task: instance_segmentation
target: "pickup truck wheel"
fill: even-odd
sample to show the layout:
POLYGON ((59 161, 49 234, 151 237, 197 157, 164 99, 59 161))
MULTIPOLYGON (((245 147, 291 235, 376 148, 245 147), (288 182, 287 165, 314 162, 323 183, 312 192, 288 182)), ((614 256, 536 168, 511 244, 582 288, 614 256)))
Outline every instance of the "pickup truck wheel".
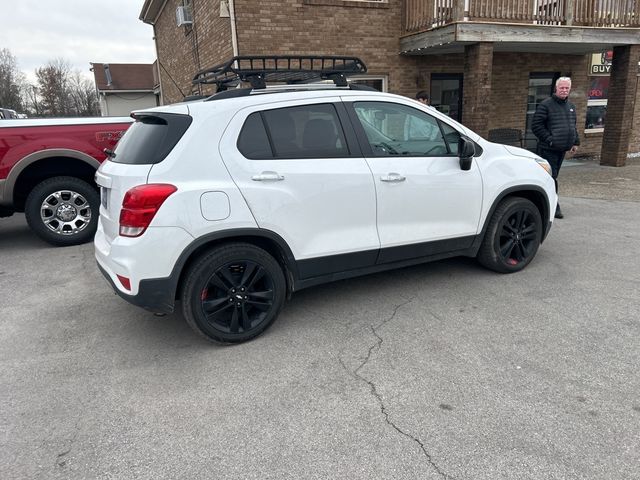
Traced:
POLYGON ((524 198, 516 197, 511 197, 504 200, 498 205, 490 221, 477 257, 478 261, 485 267, 500 273, 512 273, 524 269, 534 258, 541 242, 542 234, 542 223, 541 216, 536 206, 530 201, 524 198))
POLYGON ((283 270, 275 259, 265 251, 251 244, 235 243, 217 247, 194 263, 188 272, 181 293, 183 312, 186 321, 197 333, 210 341, 224 344, 239 343, 252 339, 266 330, 275 320, 284 302, 286 286, 283 270))
POLYGON ((81 244, 92 240, 96 231, 99 211, 100 199, 96 190, 88 183, 78 178, 61 176, 48 179, 38 184, 28 195, 25 205, 25 216, 30 227, 41 238, 51 244, 59 246, 67 246, 81 244))

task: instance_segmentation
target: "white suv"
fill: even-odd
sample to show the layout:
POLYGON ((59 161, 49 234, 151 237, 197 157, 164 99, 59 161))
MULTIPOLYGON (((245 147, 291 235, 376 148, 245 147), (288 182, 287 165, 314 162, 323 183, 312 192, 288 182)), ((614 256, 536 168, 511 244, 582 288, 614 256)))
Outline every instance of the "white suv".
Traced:
POLYGON ((525 150, 489 142, 438 111, 407 98, 346 84, 344 77, 355 62, 357 74, 367 70, 358 60, 318 70, 303 64, 278 68, 279 57, 271 57, 273 64, 242 70, 242 57, 204 72, 205 81, 228 85, 231 77, 252 82, 254 88, 229 89, 204 100, 166 106, 133 113, 134 121, 107 162, 96 173, 102 200, 95 248, 98 265, 118 295, 139 306, 155 312, 172 312, 178 299, 186 320, 195 331, 214 342, 239 343, 257 336, 272 324, 290 293, 316 284, 458 255, 477 257, 482 265, 504 274, 519 271, 531 262, 550 228, 557 200, 548 162, 525 150), (263 88, 265 79, 291 79, 299 69, 308 81, 316 71, 319 78, 333 78, 337 84, 288 85, 263 88))

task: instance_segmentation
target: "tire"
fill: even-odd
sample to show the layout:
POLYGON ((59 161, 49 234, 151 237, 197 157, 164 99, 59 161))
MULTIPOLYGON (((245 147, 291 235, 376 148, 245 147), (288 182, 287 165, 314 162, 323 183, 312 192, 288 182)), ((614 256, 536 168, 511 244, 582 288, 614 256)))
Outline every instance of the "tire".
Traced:
POLYGON ((542 221, 540 213, 535 205, 529 200, 519 197, 508 197, 500 203, 492 216, 477 256, 478 261, 487 268, 502 273, 513 273, 524 269, 534 258, 540 245, 542 236, 542 221))
POLYGON ((261 334, 274 322, 283 305, 286 294, 286 284, 283 270, 276 260, 265 251, 251 244, 237 243, 217 247, 196 261, 187 272, 181 293, 182 307, 185 319, 194 331, 208 340, 216 343, 229 344, 245 342, 261 334))
POLYGON ((63 246, 78 245, 92 240, 96 232, 99 213, 100 199, 99 194, 93 186, 79 178, 60 176, 45 180, 38 184, 28 195, 25 205, 25 215, 30 228, 41 238, 52 245, 63 246))

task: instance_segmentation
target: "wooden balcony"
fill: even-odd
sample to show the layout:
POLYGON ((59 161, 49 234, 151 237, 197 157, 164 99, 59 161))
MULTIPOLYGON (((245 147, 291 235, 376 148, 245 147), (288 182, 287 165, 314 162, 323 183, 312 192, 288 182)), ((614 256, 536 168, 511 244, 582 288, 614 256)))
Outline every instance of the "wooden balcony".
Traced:
POLYGON ((519 24, 588 27, 621 27, 636 28, 640 27, 640 0, 404 0, 403 30, 405 34, 423 32, 458 22, 514 23, 519 24))
POLYGON ((640 0, 404 0, 403 21, 403 33, 400 39, 400 52, 405 55, 426 55, 460 53, 464 51, 465 46, 481 42, 493 42, 495 52, 522 52, 568 54, 578 55, 607 50, 617 46, 640 44, 640 0))

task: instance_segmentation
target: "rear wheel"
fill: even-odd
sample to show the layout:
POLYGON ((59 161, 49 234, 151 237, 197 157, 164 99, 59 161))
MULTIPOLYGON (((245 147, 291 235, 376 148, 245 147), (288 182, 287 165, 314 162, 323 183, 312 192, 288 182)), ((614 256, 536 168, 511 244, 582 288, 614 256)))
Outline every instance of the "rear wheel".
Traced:
POLYGON ((200 335, 211 341, 219 343, 239 343, 252 339, 266 330, 275 320, 284 302, 286 291, 286 283, 282 269, 276 260, 265 251, 253 245, 237 243, 216 248, 196 262, 187 273, 181 294, 183 313, 188 324, 200 335))
POLYGON ((61 246, 65 246, 81 244, 92 240, 96 231, 99 212, 100 198, 95 188, 86 182, 78 178, 61 176, 48 179, 38 184, 28 195, 25 205, 25 217, 32 230, 41 238, 51 244, 61 246))
POLYGON ((516 197, 511 197, 502 201, 496 209, 491 219, 477 257, 478 261, 484 266, 492 270, 502 273, 511 273, 519 271, 526 267, 535 256, 540 245, 542 234, 542 223, 541 216, 536 206, 530 201, 524 198, 516 197))

